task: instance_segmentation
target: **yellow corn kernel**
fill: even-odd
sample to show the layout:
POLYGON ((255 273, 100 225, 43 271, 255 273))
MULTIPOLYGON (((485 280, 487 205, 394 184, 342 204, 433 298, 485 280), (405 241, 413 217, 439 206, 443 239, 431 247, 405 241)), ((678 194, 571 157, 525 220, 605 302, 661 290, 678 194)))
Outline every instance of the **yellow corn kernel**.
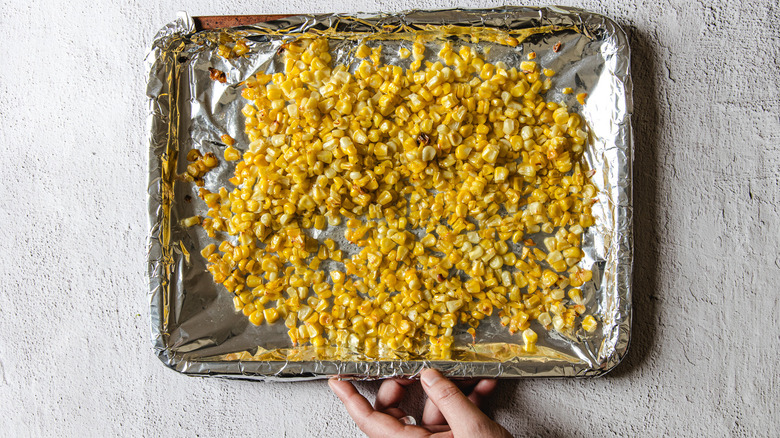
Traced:
POLYGON ((279 268, 278 264, 273 260, 269 258, 265 258, 262 262, 261 266, 263 271, 268 272, 278 272, 279 268))
POLYGON ((263 323, 264 317, 264 311, 259 309, 255 311, 249 316, 249 321, 254 325, 260 325, 263 323))
POLYGON ((217 248, 215 244, 209 244, 201 250, 201 253, 202 257, 208 259, 209 256, 215 252, 217 248))
POLYGON ((428 234, 420 241, 424 247, 431 247, 435 245, 436 243, 436 238, 433 234, 428 234))
POLYGON ((595 331, 596 327, 597 329, 598 324, 594 317, 590 315, 589 315, 585 317, 584 317, 581 324, 582 324, 583 329, 590 333, 591 332, 595 331))
POLYGON ((223 134, 221 137, 222 142, 226 145, 228 146, 232 146, 233 145, 235 141, 231 136, 227 134, 223 134))
POLYGON ((490 144, 483 150, 482 155, 482 159, 491 164, 495 163, 497 159, 499 153, 499 149, 497 145, 490 144))
POLYGON ((278 311, 274 308, 268 308, 263 310, 263 316, 265 319, 269 324, 273 324, 279 317, 279 315, 278 311))
POLYGON ((371 49, 367 46, 364 44, 360 44, 355 53, 356 58, 365 58, 369 57, 371 53, 371 49))
POLYGON ((224 150, 224 158, 228 161, 236 161, 240 159, 241 155, 239 151, 231 146, 230 146, 224 150))
POLYGON ((536 353, 536 343, 538 339, 538 335, 532 329, 528 328, 528 329, 524 330, 522 334, 523 339, 525 344, 524 350, 529 353, 536 353))

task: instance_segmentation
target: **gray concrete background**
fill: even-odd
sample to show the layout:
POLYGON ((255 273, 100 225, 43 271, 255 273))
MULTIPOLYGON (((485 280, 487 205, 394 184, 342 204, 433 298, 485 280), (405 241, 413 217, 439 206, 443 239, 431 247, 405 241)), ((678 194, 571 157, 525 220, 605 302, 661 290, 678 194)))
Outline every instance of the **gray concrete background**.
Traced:
MULTIPOLYGON (((199 16, 208 14, 384 11, 451 6, 444 0, 346 2, 305 0, 271 3, 247 1, 129 2, 10 1, 0 1, 0 26, 6 35, 0 70, 0 153, 3 159, 0 223, 6 237, 0 241, 0 436, 355 436, 360 434, 324 381, 297 383, 254 383, 185 377, 163 367, 150 351, 145 272, 146 206, 146 138, 143 58, 152 35, 180 9, 199 16)), ((518 436, 778 436, 780 281, 779 184, 780 168, 780 9, 776 1, 614 1, 561 2, 606 14, 621 23, 630 34, 635 88, 635 214, 636 220, 635 319, 633 343, 627 359, 612 374, 597 380, 530 380, 503 382, 489 407, 491 415, 518 436)), ((458 2, 462 6, 500 6, 502 1, 458 2)), ((418 409, 422 399, 418 389, 408 407, 418 409)), ((378 384, 369 382, 360 389, 371 396, 378 384)))

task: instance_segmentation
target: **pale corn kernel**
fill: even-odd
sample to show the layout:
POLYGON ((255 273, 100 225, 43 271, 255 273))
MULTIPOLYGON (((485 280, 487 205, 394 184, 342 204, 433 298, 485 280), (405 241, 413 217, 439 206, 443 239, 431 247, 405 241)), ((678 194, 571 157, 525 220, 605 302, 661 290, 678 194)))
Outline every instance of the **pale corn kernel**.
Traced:
POLYGON ((427 162, 432 160, 435 158, 436 154, 436 150, 431 146, 427 146, 423 148, 421 155, 422 160, 427 162))
POLYGON ((495 163, 498 157, 499 151, 498 146, 490 144, 483 151, 481 156, 486 162, 491 163, 495 163))
POLYGON ((562 331, 565 327, 565 321, 561 316, 557 315, 555 315, 552 319, 552 324, 556 331, 562 331))
POLYGON ((497 167, 494 173, 494 178, 495 182, 500 183, 505 182, 509 174, 509 173, 506 167, 500 166, 501 167, 497 167))
POLYGON ((185 227, 191 227, 193 226, 201 223, 201 217, 196 215, 197 216, 193 216, 183 219, 181 224, 185 227))

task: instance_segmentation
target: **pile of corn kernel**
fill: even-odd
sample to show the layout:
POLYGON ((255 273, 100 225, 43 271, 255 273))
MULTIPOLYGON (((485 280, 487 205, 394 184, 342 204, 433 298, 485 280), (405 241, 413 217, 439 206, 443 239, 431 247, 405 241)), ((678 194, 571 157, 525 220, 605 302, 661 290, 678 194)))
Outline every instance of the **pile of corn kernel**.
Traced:
POLYGON ((250 143, 243 153, 233 146, 234 140, 225 134, 224 159, 237 162, 231 184, 215 193, 201 187, 200 195, 210 210, 200 225, 218 242, 201 251, 214 280, 235 294, 234 304, 254 325, 283 321, 293 344, 340 348, 367 358, 451 358, 454 333, 465 328, 475 339, 480 321, 495 314, 510 333, 519 333, 526 353, 536 353, 537 334, 529 327, 532 320, 557 331, 595 330, 598 322, 586 312, 580 287, 592 279, 591 271, 579 267, 583 232, 594 223, 591 208, 597 194, 580 159, 587 138, 581 118, 563 105, 544 101, 555 71, 539 68, 531 52, 516 70, 499 62, 491 65, 476 48, 442 43, 435 63, 425 60, 426 46, 418 40, 399 51, 400 59, 412 58, 409 69, 382 63, 382 46, 361 45, 354 50, 355 66, 332 65, 327 38, 297 39, 283 46, 284 72, 254 75, 243 86, 245 130, 250 143), (348 248, 341 248, 333 239, 315 240, 312 232, 343 225, 348 248), (530 235, 548 236, 534 241, 530 235))

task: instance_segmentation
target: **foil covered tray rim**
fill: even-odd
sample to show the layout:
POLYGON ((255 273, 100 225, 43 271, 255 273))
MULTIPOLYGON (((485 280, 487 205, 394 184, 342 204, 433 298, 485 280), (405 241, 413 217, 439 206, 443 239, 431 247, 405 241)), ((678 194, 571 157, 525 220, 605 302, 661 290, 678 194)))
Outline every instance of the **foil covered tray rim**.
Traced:
POLYGON ((617 322, 614 328, 611 351, 594 367, 583 361, 580 365, 543 363, 530 366, 519 361, 497 362, 407 361, 379 361, 355 363, 340 361, 283 361, 255 360, 239 355, 230 360, 191 359, 182 351, 176 351, 170 340, 169 320, 171 310, 165 292, 170 285, 173 253, 165 253, 161 240, 168 234, 162 212, 167 194, 160 183, 167 168, 158 153, 164 145, 177 139, 178 109, 172 102, 171 80, 172 46, 183 45, 182 38, 197 32, 193 18, 183 12, 172 22, 166 25, 156 34, 146 60, 148 79, 147 92, 149 107, 147 120, 150 136, 148 203, 149 231, 148 254, 149 293, 153 347, 158 357, 166 366, 188 375, 254 379, 259 380, 303 380, 338 375, 355 378, 381 378, 400 375, 415 376, 425 367, 433 365, 452 376, 530 377, 599 376, 609 372, 625 357, 630 341, 631 319, 631 275, 633 259, 631 187, 631 168, 633 160, 633 140, 631 135, 632 89, 629 67, 630 51, 626 34, 617 23, 603 16, 578 9, 557 7, 537 8, 507 7, 489 10, 472 10, 452 9, 437 11, 410 11, 397 14, 329 14, 293 16, 278 23, 272 22, 240 27, 246 29, 278 31, 296 29, 304 32, 318 25, 328 27, 348 18, 366 26, 359 31, 367 32, 379 27, 367 24, 373 19, 376 23, 401 22, 413 29, 417 21, 447 22, 451 15, 460 17, 465 14, 472 18, 481 14, 493 14, 481 21, 484 26, 523 13, 525 22, 576 23, 586 35, 594 39, 593 31, 599 31, 614 39, 614 54, 623 60, 618 71, 610 72, 623 87, 620 95, 624 108, 615 121, 620 131, 620 143, 613 145, 622 152, 619 172, 626 187, 615 206, 622 222, 616 249, 615 278, 619 281, 617 322))

